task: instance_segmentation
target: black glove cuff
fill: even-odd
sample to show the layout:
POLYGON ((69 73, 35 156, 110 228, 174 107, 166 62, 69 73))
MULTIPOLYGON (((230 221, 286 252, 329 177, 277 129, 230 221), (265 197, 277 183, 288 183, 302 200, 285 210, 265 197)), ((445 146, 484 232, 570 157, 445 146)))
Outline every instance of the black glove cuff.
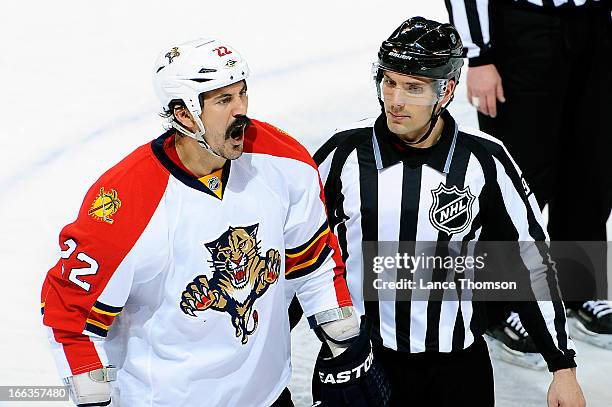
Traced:
POLYGON ((391 388, 382 367, 374 357, 368 333, 362 323, 360 334, 343 353, 333 358, 325 358, 321 356, 316 360, 315 373, 318 377, 320 384, 320 394, 316 394, 313 386, 313 399, 322 401, 322 406, 347 407, 368 407, 373 406, 380 407, 387 406, 390 398, 391 388))
POLYGON ((368 335, 363 330, 355 340, 343 353, 336 357, 327 359, 318 359, 318 371, 320 380, 324 384, 338 385, 359 379, 364 373, 370 370, 373 360, 373 356, 368 335))

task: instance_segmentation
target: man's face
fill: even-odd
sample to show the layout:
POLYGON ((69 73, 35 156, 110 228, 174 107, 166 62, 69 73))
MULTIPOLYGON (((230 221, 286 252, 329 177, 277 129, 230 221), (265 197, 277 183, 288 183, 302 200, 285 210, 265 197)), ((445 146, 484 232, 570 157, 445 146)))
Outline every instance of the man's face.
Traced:
POLYGON ((407 141, 415 141, 421 136, 431 117, 433 105, 437 99, 436 83, 427 78, 405 75, 389 71, 384 71, 380 89, 389 130, 407 141))
POLYGON ((244 132, 250 121, 246 116, 248 105, 247 86, 245 80, 231 85, 205 93, 201 117, 206 132, 204 136, 211 149, 221 157, 231 160, 239 158, 244 150, 244 132))

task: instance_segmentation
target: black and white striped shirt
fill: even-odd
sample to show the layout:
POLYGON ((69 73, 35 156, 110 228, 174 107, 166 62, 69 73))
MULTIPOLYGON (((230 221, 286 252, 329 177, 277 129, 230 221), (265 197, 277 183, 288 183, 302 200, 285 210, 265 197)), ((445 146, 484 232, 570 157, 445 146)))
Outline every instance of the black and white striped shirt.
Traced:
POLYGON ((490 16, 491 12, 490 7, 502 4, 509 4, 520 7, 554 11, 553 9, 579 7, 583 8, 592 7, 610 7, 610 0, 445 0, 446 7, 449 13, 450 21, 456 28, 461 37, 466 55, 470 60, 470 67, 494 62, 487 55, 492 53, 493 47, 491 40, 490 16))
MULTIPOLYGON (((444 129, 439 140, 431 149, 400 151, 397 137, 388 131, 384 114, 377 119, 364 120, 349 128, 338 132, 314 154, 323 181, 330 225, 338 237, 346 267, 346 278, 355 308, 360 315, 367 314, 373 323, 373 341, 395 350, 416 353, 428 351, 447 352, 464 349, 486 330, 485 305, 471 300, 439 301, 445 293, 431 291, 429 301, 364 301, 360 294, 363 288, 362 271, 363 267, 362 242, 390 241, 417 242, 423 241, 452 242, 487 240, 514 241, 543 241, 548 239, 538 206, 533 195, 527 191, 518 168, 501 142, 477 130, 469 130, 459 127, 448 112, 443 112, 444 129), (447 232, 444 227, 430 220, 430 210, 434 204, 432 192, 442 187, 471 191, 471 217, 465 224, 447 232)), ((517 304, 520 316, 552 370, 573 366, 574 346, 568 335, 562 301, 534 301, 517 304)), ((541 261, 525 265, 532 277, 544 277, 556 282, 553 268, 541 261)))

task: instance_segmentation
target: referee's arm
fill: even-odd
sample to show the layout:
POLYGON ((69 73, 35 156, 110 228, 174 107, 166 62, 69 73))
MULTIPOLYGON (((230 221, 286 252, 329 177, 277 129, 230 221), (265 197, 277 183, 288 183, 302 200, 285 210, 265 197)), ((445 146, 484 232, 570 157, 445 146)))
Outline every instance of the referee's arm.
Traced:
POLYGON ((313 156, 313 159, 318 168, 322 183, 324 187, 324 192, 329 224, 332 231, 339 222, 337 218, 335 208, 337 196, 337 184, 334 180, 340 176, 336 172, 341 169, 336 168, 332 169, 333 158, 339 143, 344 139, 340 137, 337 134, 327 141, 317 150, 313 156), (329 174, 333 172, 335 173, 330 176, 329 174))
POLYGON ((500 227, 508 228, 508 231, 501 231, 499 236, 512 236, 517 238, 521 248, 521 258, 530 274, 530 281, 547 282, 547 286, 551 287, 547 294, 552 301, 524 301, 513 303, 525 327, 531 336, 536 346, 546 361, 551 372, 576 366, 574 361, 575 349, 573 342, 569 337, 564 306, 559 293, 555 267, 549 258, 548 247, 545 241, 549 240, 536 199, 520 174, 520 170, 504 148, 495 153, 493 158, 496 169, 496 183, 497 193, 492 194, 493 199, 488 204, 493 212, 505 212, 503 218, 509 219, 508 225, 501 221, 500 227))
POLYGON ((339 142, 338 137, 332 137, 325 142, 315 153, 313 156, 313 159, 318 168, 323 184, 325 185, 329 175, 331 169, 331 165, 333 157, 339 142))
POLYGON ((459 33, 464 46, 464 54, 469 60, 469 66, 480 66, 494 63, 493 47, 491 43, 489 13, 489 0, 445 0, 446 7, 449 14, 449 20, 455 27, 459 33))

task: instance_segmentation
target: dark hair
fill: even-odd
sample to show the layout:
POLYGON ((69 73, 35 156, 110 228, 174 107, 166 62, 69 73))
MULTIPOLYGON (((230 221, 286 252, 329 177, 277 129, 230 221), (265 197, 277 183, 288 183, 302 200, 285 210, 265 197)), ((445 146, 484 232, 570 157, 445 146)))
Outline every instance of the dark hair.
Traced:
MULTIPOLYGON (((180 108, 186 108, 185 103, 180 99, 174 99, 170 101, 168 106, 163 108, 161 113, 158 114, 163 118, 167 119, 171 119, 174 115, 175 109, 180 108)), ((200 107, 203 108, 204 102, 204 97, 205 91, 199 95, 199 99, 200 107)))

